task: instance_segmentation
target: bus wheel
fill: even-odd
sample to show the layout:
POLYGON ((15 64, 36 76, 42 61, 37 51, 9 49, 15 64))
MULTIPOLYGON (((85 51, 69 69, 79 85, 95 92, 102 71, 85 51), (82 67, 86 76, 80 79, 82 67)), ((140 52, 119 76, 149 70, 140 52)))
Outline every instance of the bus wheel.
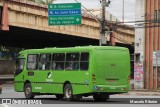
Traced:
POLYGON ((95 101, 102 102, 107 101, 105 100, 109 99, 109 95, 108 94, 96 93, 98 94, 94 94, 93 97, 95 101))
POLYGON ((66 84, 64 88, 64 94, 65 100, 69 101, 73 101, 74 99, 72 87, 70 84, 66 84))
POLYGON ((26 98, 29 99, 33 99, 35 96, 34 92, 33 94, 32 91, 31 84, 30 83, 26 83, 24 89, 24 93, 26 98))
POLYGON ((62 94, 57 94, 55 95, 57 99, 63 99, 64 95, 62 94))

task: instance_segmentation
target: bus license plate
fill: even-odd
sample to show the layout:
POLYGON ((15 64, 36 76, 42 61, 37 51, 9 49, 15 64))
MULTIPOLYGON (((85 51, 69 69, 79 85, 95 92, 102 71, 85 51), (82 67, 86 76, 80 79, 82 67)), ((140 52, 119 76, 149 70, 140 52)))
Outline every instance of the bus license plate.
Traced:
POLYGON ((108 80, 108 82, 115 82, 115 80, 108 80))
POLYGON ((115 90, 117 88, 113 87, 111 87, 109 88, 115 90))

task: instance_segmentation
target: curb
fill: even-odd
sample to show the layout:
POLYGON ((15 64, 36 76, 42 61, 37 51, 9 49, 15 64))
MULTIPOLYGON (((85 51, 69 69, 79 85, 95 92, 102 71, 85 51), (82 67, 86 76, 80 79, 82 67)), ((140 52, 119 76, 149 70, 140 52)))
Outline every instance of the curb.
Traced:
POLYGON ((130 92, 122 94, 120 95, 130 95, 143 96, 160 96, 160 92, 150 92, 152 91, 148 92, 147 91, 145 92, 140 91, 138 92, 134 91, 130 91, 130 92))

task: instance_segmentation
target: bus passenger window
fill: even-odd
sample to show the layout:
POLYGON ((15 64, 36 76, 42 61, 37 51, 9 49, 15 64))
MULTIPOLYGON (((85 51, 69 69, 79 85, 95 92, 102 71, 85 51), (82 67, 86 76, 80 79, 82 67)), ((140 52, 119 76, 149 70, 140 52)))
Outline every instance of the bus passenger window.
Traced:
POLYGON ((87 53, 81 53, 80 66, 80 70, 88 70, 89 68, 89 53, 85 52, 87 53))
POLYGON ((38 55, 28 55, 27 68, 27 70, 37 70, 38 66, 38 55))
POLYGON ((40 55, 39 64, 39 70, 50 70, 51 58, 51 54, 42 54, 40 55))
POLYGON ((65 69, 66 71, 75 70, 79 70, 79 53, 67 53, 66 56, 65 69))
POLYGON ((57 54, 53 54, 52 59, 52 70, 58 70, 61 71, 59 70, 64 70, 65 54, 63 53, 55 53, 57 54))

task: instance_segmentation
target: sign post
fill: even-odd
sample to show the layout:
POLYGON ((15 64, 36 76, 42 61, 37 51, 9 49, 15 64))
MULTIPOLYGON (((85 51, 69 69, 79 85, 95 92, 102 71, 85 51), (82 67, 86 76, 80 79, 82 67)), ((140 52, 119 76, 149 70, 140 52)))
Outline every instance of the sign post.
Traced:
POLYGON ((48 23, 50 26, 53 25, 80 25, 82 22, 81 7, 81 3, 68 3, 64 4, 49 4, 48 7, 48 23))

